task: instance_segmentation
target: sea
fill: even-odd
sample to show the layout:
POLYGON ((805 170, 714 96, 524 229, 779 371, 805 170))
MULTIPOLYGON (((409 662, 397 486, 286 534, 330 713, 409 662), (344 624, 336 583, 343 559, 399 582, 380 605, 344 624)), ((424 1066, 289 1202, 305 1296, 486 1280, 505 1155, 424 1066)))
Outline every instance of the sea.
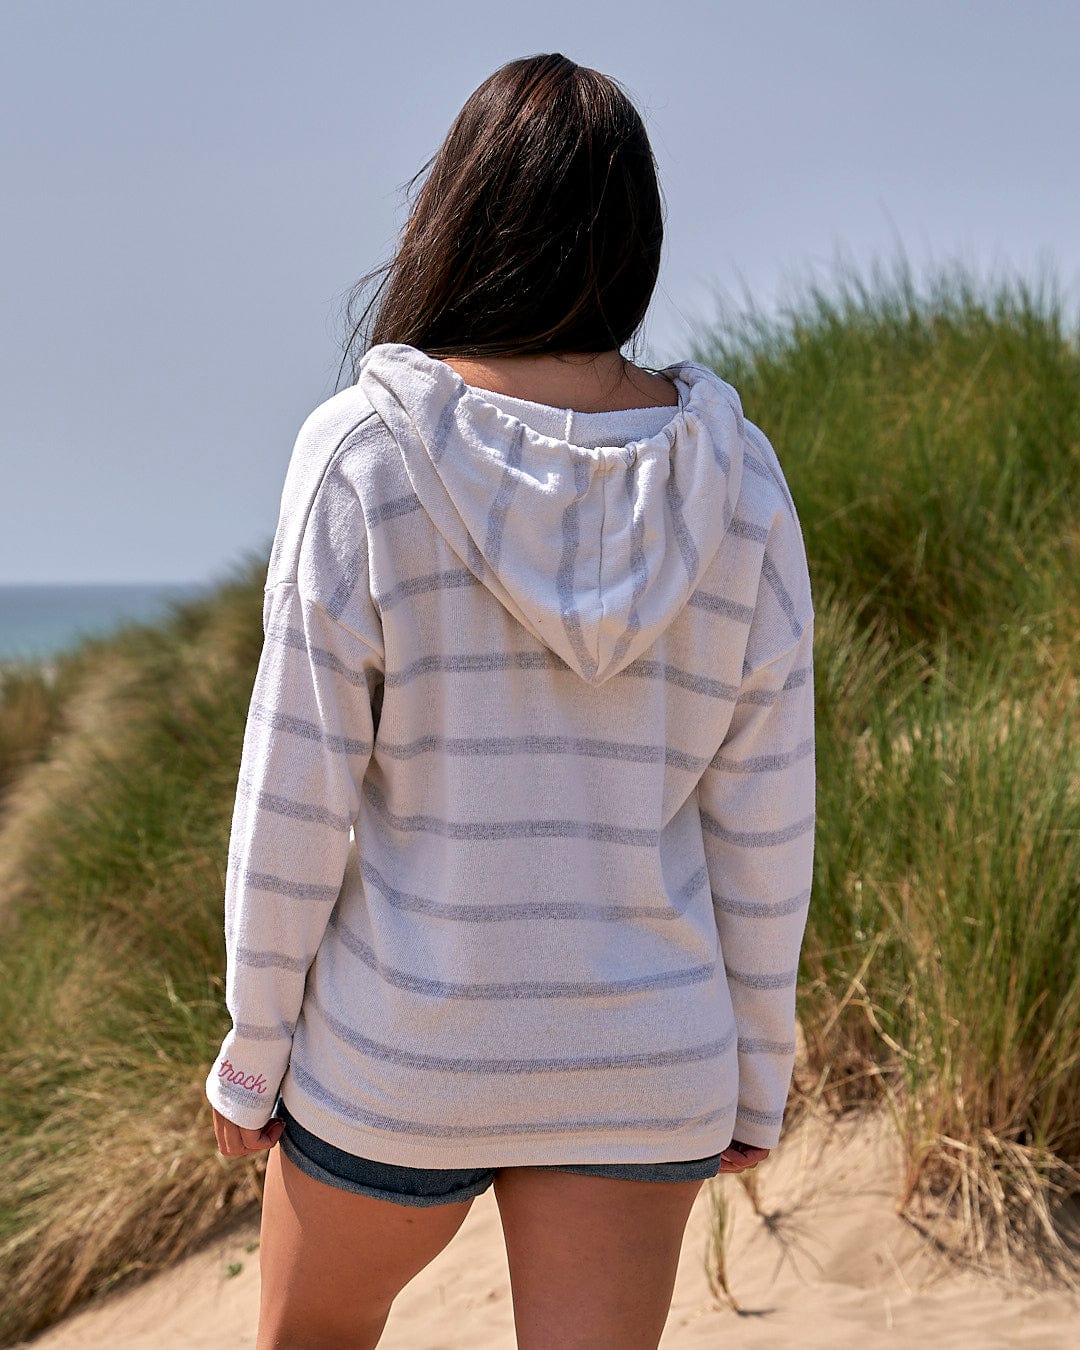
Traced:
POLYGON ((47 665, 58 653, 76 644, 83 635, 104 636, 128 621, 152 623, 168 616, 170 601, 194 598, 210 588, 201 583, 129 583, 34 583, 0 584, 0 664, 28 662, 47 665))

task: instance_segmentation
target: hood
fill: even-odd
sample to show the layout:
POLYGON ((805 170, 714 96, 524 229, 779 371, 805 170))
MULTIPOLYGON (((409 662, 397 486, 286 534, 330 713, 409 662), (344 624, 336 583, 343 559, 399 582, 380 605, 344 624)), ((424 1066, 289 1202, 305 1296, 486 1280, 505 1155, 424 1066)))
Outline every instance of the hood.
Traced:
MULTIPOLYGON (((743 414, 737 391, 700 363, 684 362, 665 369, 676 381, 680 402, 659 434, 618 446, 591 448, 539 432, 489 402, 448 365, 406 344, 377 344, 363 358, 356 383, 394 437, 419 502, 454 552, 513 616, 590 685, 600 685, 647 649, 683 608, 721 544, 733 517, 743 471, 743 414)), ((572 434, 572 414, 567 412, 567 437, 572 434)))

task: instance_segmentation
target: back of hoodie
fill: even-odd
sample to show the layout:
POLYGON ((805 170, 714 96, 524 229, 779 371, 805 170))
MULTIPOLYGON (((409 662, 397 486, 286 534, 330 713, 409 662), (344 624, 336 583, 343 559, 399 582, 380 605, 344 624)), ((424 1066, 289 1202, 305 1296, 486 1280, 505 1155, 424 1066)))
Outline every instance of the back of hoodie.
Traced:
POLYGON ((672 367, 680 406, 583 415, 469 388, 448 365, 407 346, 383 344, 366 355, 357 384, 321 404, 300 429, 285 484, 264 597, 264 645, 248 713, 226 877, 227 1003, 233 1022, 206 1082, 211 1103, 242 1127, 269 1120, 279 1094, 300 1124, 345 1151, 397 1165, 443 1168, 680 1160, 718 1154, 733 1137, 768 1148, 777 1144, 794 1060, 796 975, 810 892, 814 836, 813 609, 800 527, 780 465, 766 437, 744 418, 736 390, 693 361, 672 367))

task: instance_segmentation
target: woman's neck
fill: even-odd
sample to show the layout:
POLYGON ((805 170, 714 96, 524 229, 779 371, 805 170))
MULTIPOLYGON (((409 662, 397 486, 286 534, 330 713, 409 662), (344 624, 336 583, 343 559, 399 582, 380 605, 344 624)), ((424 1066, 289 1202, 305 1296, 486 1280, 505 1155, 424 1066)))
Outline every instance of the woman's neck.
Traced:
POLYGON ((619 411, 648 406, 677 406, 678 396, 674 383, 666 377, 654 375, 624 360, 617 350, 594 354, 503 356, 443 359, 469 385, 518 398, 584 413, 619 411))

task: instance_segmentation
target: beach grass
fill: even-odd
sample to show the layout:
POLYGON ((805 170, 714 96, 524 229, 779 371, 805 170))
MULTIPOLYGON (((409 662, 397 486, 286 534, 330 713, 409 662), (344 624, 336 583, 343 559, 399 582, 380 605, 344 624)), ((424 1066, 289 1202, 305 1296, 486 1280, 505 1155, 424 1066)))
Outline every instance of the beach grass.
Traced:
POLYGON ((0 1025, 4 1033, 4 1148, 0 1154, 0 1336, 9 1343, 49 1324, 92 1292, 170 1262, 259 1198, 258 1165, 233 1166, 213 1151, 209 1107, 202 1092, 208 1048, 223 1035, 222 902, 229 823, 246 711, 262 639, 261 594, 266 560, 260 558, 208 598, 183 604, 160 626, 128 625, 120 637, 85 642, 69 657, 76 725, 48 761, 23 774, 0 817, 4 941, 0 961, 0 1025))
POLYGON ((813 906, 802 958, 801 1021, 818 1090, 837 1109, 882 1098, 895 1110, 907 1153, 904 1207, 920 1192, 965 1206, 964 1245, 969 1254, 1022 1259, 1033 1252, 1067 1278, 1075 1274, 1075 1255, 1052 1221, 1062 1195, 1080 1195, 1080 735, 1080 696, 1074 671, 1048 662, 1016 632, 1003 638, 981 661, 953 656, 944 638, 929 655, 893 670, 897 685, 873 684, 888 657, 867 638, 851 647, 824 632, 820 647, 818 851, 813 906))
POLYGON ((1063 1198, 1080 1195, 1080 540, 1080 344, 1053 281, 981 283, 956 266, 917 286, 903 255, 868 278, 841 266, 829 286, 809 283, 780 314, 728 310, 701 340, 698 354, 738 388, 747 417, 763 426, 781 457, 805 534, 818 617, 815 648, 818 790, 815 883, 801 965, 800 1014, 816 1094, 838 1109, 883 1098, 897 1112, 908 1157, 903 1207, 930 1194, 959 1218, 965 1252, 1021 1260, 1032 1254, 1065 1279, 1076 1280, 1076 1251, 1053 1220, 1063 1198))
POLYGON ((1033 643, 1066 633, 1080 606, 1080 518, 1077 507, 1080 442, 1080 349, 1052 274, 1035 287, 1021 278, 982 283, 958 264, 933 274, 919 286, 902 252, 888 269, 877 264, 868 276, 840 263, 827 285, 809 280, 778 313, 721 309, 714 327, 699 337, 697 354, 738 389, 747 416, 765 429, 781 458, 802 522, 814 582, 832 582, 844 600, 885 626, 891 641, 904 646, 948 634, 952 646, 978 658, 998 643, 1005 625, 1020 623, 1033 643))
MULTIPOLYGON (((868 281, 845 274, 772 319, 749 311, 720 317, 697 353, 739 389, 745 411, 773 440, 799 508, 814 584, 818 805, 814 891, 800 966, 799 1016, 805 1060, 791 1092, 794 1113, 812 1096, 835 1112, 886 1102, 901 1124, 907 1181, 898 1200, 913 1216, 928 1196, 954 1216, 961 1249, 976 1257, 1033 1255, 1068 1279, 1073 1255, 1056 1227, 1056 1206, 1080 1192, 1080 688, 1080 349, 1055 297, 1011 281, 981 287, 959 272, 918 290, 902 267, 868 281)), ((29 676, 0 686, 0 1053, 4 1084, 0 1186, 0 1344, 30 1335, 95 1293, 174 1261, 257 1200, 263 1161, 218 1157, 202 1085, 225 1029, 222 912, 228 833, 248 702, 259 654, 265 557, 253 556, 212 594, 174 605, 168 619, 73 648, 49 690, 29 676)), ((711 1265, 723 1290, 723 1216, 717 1211, 711 1265)))
POLYGON ((66 686, 55 678, 55 673, 35 663, 13 662, 0 664, 0 801, 25 768, 46 756, 54 738, 60 734, 66 697, 66 686))

